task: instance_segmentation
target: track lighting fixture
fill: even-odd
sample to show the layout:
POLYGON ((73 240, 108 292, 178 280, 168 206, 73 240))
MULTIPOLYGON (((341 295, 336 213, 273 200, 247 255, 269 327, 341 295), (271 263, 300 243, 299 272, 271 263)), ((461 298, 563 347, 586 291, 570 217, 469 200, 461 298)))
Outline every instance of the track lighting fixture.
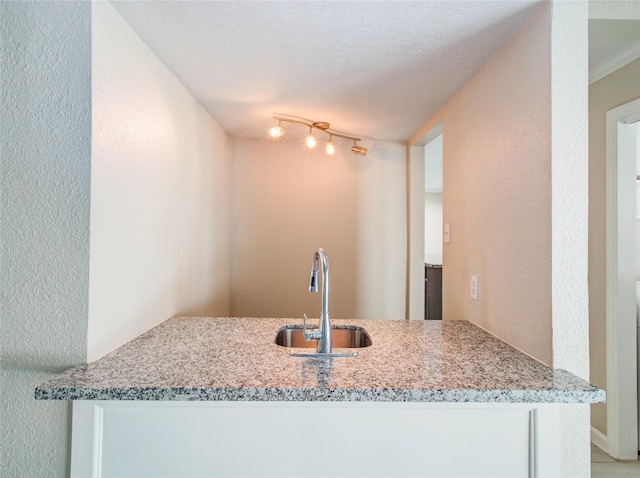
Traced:
POLYGON ((276 138, 284 135, 284 129, 282 126, 282 122, 294 123, 303 125, 309 128, 309 132, 305 137, 305 142, 308 148, 313 149, 316 145, 316 139, 313 134, 313 129, 317 129, 329 135, 329 139, 325 146, 325 150, 328 155, 333 155, 335 152, 335 147, 332 140, 334 136, 345 139, 354 141, 354 145, 350 148, 354 154, 366 156, 367 148, 357 144, 361 139, 338 132, 330 129, 329 123, 325 122, 315 122, 293 116, 286 115, 286 117, 276 115, 272 118, 278 121, 278 125, 271 128, 269 132, 270 136, 276 138))

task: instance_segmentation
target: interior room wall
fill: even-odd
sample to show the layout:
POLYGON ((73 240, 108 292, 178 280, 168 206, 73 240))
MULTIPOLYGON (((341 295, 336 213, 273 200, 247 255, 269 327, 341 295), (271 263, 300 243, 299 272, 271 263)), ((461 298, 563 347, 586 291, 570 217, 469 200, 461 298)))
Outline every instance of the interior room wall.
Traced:
MULTIPOLYGON (((632 62, 590 85, 589 90, 589 273, 589 330, 590 352, 590 381, 606 391, 606 219, 606 112, 640 97, 640 58, 632 62)), ((606 404, 592 404, 591 409, 591 422, 594 427, 605 435, 607 430, 606 411, 606 404)))
POLYGON ((69 402, 34 401, 34 388, 52 376, 86 359, 89 259, 91 118, 91 3, 70 2, 0 2, 0 48, 1 52, 0 103, 2 108, 1 147, 1 236, 0 300, 1 306, 0 339, 1 364, 0 387, 0 475, 7 478, 18 477, 42 478, 68 476, 70 413, 69 402))
POLYGON ((93 2, 92 84, 93 118, 91 213, 91 253, 88 334, 88 360, 93 361, 173 315, 228 315, 230 278, 230 140, 222 129, 146 46, 108 2, 93 2))
POLYGON ((425 177, 425 204, 424 208, 425 220, 425 225, 424 229, 425 233, 425 263, 436 264, 442 264, 443 235, 442 208, 442 197, 443 181, 442 170, 443 138, 441 134, 424 146, 425 177))
POLYGON ((332 318, 359 319, 403 319, 405 303, 406 188, 405 149, 403 145, 380 142, 364 145, 370 148, 366 157, 353 155, 350 144, 334 138, 336 153, 331 157, 326 155, 321 145, 309 152, 302 138, 294 137, 296 126, 291 126, 282 141, 272 143, 267 140, 233 139, 233 210, 231 314, 235 316, 264 316, 301 318, 304 313, 317 319, 321 308, 320 295, 307 292, 310 268, 314 251, 321 246, 327 252, 330 266, 330 310, 332 318))
POLYGON ((425 192, 425 246, 424 255, 425 263, 436 264, 442 264, 442 244, 443 240, 442 225, 443 209, 442 192, 425 192))
POLYGON ((451 242, 443 247, 443 319, 448 320, 469 320, 546 364, 550 364, 552 357, 551 314, 551 194, 550 171, 551 166, 550 133, 550 13, 544 9, 537 14, 492 58, 488 64, 415 135, 415 140, 442 120, 443 126, 444 223, 451 224, 451 242), (479 301, 470 299, 470 275, 479 276, 479 301))

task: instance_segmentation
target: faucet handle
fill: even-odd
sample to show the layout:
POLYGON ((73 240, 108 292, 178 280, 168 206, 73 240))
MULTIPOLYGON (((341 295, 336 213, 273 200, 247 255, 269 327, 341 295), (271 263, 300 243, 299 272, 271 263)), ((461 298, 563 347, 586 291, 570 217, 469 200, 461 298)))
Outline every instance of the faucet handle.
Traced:
POLYGON ((306 312, 303 316, 303 336, 304 340, 308 341, 313 340, 319 340, 321 336, 321 335, 320 331, 316 331, 310 332, 307 328, 307 317, 306 312))

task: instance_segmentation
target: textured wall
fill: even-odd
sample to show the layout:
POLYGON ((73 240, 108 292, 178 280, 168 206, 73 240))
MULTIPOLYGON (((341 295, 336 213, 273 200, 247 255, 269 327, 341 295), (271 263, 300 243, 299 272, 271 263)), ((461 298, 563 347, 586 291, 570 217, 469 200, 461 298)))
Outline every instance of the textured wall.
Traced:
MULTIPOLYGON (((552 291, 553 367, 565 369, 585 379, 589 379, 588 237, 588 5, 586 1, 576 2, 554 1, 551 5, 552 10, 551 35, 551 181, 552 200, 551 204, 552 254, 552 291)), ((571 406, 561 415, 561 451, 563 476, 590 477, 590 439, 589 408, 585 406, 571 406)))
POLYGON ((0 474, 4 477, 51 477, 68 475, 69 404, 65 402, 38 402, 33 399, 34 387, 68 367, 85 361, 89 260, 89 223, 91 120, 91 48, 90 35, 91 5, 86 2, 0 2, 2 69, 1 92, 2 117, 1 140, 2 154, 1 177, 2 205, 1 254, 1 321, 0 342, 2 356, 0 450, 0 474))
POLYGON ((553 321, 553 366, 563 368, 586 379, 589 375, 588 344, 588 285, 587 281, 588 233, 588 33, 587 3, 555 1, 553 5, 551 41, 552 99, 552 167, 551 171, 552 187, 552 288, 554 292, 552 305, 553 321))
POLYGON ((290 131, 282 142, 272 144, 265 140, 234 140, 233 189, 232 316, 270 316, 301 317, 304 312, 310 317, 319 317, 321 296, 307 292, 311 263, 314 251, 321 246, 326 250, 330 263, 330 310, 333 318, 403 319, 404 315, 405 278, 405 172, 404 147, 398 144, 378 143, 371 147, 366 157, 352 155, 349 142, 336 140, 336 154, 329 158, 322 147, 310 152, 290 131))
POLYGON ((511 344, 547 364, 551 364, 551 319, 550 118, 550 14, 544 9, 533 17, 445 107, 416 136, 443 121, 444 223, 451 223, 451 243, 443 245, 443 315, 445 319, 470 320, 511 344), (470 298, 470 275, 479 275, 479 302, 470 298))
POLYGON ((91 264, 88 339, 88 360, 93 361, 173 315, 228 316, 230 273, 230 142, 226 134, 171 73, 155 56, 108 2, 94 2, 93 7, 93 124, 91 214, 91 264))
MULTIPOLYGON (((606 231, 606 173, 605 169, 606 153, 606 112, 640 97, 640 58, 639 58, 589 86, 589 272, 589 327, 591 378, 592 383, 606 390, 606 245, 605 241, 606 231)), ((593 404, 592 409, 592 425, 605 434, 607 430, 606 415, 606 404, 593 404)))

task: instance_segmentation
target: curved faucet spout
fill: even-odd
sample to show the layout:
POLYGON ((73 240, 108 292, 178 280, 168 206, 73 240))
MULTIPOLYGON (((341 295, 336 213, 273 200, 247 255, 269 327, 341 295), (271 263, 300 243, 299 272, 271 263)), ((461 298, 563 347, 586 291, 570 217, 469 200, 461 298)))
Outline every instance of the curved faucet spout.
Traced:
POLYGON ((323 249, 319 248, 314 254, 309 285, 309 291, 314 292, 318 292, 318 271, 320 266, 322 273, 322 306, 318 331, 309 332, 306 327, 306 319, 303 325, 303 335, 306 340, 318 340, 317 349, 318 353, 332 353, 331 329, 329 317, 329 268, 327 256, 323 249))

